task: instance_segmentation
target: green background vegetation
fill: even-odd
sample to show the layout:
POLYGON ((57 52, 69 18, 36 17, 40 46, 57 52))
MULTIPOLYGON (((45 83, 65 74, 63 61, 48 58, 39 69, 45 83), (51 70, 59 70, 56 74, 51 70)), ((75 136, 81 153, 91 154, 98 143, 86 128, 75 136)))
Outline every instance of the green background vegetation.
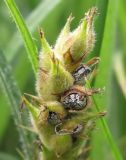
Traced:
MULTIPOLYGON (((39 35, 38 31, 40 27, 44 30, 46 38, 52 46, 54 44, 59 33, 65 23, 68 16, 72 13, 75 18, 72 24, 72 30, 76 27, 86 11, 93 6, 97 6, 100 14, 96 19, 95 23, 96 39, 96 44, 94 50, 88 57, 100 56, 101 60, 98 74, 93 84, 96 87, 105 88, 105 92, 101 95, 95 97, 97 104, 102 111, 106 109, 108 113, 106 119, 115 143, 118 147, 124 160, 126 159, 126 75, 125 77, 126 69, 126 19, 126 15, 125 11, 126 7, 126 0, 50 0, 20 0, 15 0, 16 3, 26 23, 28 28, 32 32, 33 39, 39 50, 41 48, 39 35)), ((35 94, 35 77, 30 63, 28 59, 21 35, 20 35, 4 1, 0 1, 0 54, 4 54, 6 60, 1 55, 0 58, 0 66, 5 74, 5 78, 1 73, 0 86, 0 160, 10 160, 21 159, 17 151, 20 146, 19 137, 13 118, 18 111, 19 105, 20 96, 25 92, 26 93, 35 94), (3 84, 3 79, 7 82, 6 90, 8 90, 7 97, 3 84), (16 84, 10 85, 14 78, 16 80, 18 88, 14 86, 16 84), (5 71, 7 66, 11 72, 13 73, 8 73, 5 71), (10 102, 8 104, 8 96, 10 102), (14 75, 12 79, 11 74, 14 75)), ((98 121, 97 129, 93 133, 91 142, 92 144, 92 148, 90 157, 94 160, 105 160, 120 159, 118 158, 113 158, 112 154, 112 150, 102 129, 101 125, 98 121)), ((29 134, 27 142, 33 145, 34 141, 30 141, 32 135, 29 134)), ((17 113, 17 124, 21 123, 17 113)), ((24 116, 27 117, 25 121, 29 121, 28 116, 24 116)), ((22 136, 25 133, 21 132, 22 136)))

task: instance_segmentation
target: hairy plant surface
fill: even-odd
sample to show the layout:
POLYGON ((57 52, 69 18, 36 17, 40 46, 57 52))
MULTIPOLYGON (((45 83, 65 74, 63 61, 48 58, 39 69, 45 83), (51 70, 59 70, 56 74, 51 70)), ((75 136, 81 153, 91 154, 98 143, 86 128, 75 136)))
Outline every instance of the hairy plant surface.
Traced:
POLYGON ((31 94, 32 103, 28 101, 24 96, 23 99, 24 102, 28 108, 31 114, 31 118, 34 127, 36 131, 39 136, 42 146, 42 155, 41 155, 43 160, 57 159, 58 160, 68 159, 70 160, 82 158, 84 155, 86 160, 86 153, 85 151, 87 147, 89 136, 94 128, 96 119, 104 115, 104 113, 93 113, 91 108, 92 104, 91 100, 91 96, 100 92, 100 89, 93 89, 88 86, 88 79, 91 81, 93 77, 96 73, 96 64, 98 64, 100 59, 97 57, 95 57, 90 60, 85 62, 86 57, 93 49, 95 41, 95 35, 93 26, 94 22, 94 18, 97 13, 97 8, 93 7, 87 12, 77 28, 72 32, 70 32, 70 25, 73 18, 70 16, 67 21, 56 42, 55 46, 51 47, 46 40, 43 32, 41 30, 40 33, 42 46, 42 50, 39 57, 39 65, 36 83, 37 96, 32 96, 31 94))
POLYGON ((4 159, 8 160, 15 159, 35 160, 46 159, 78 159, 99 160, 102 156, 102 160, 119 160, 126 159, 125 149, 126 145, 125 134, 126 136, 125 117, 126 113, 125 84, 125 54, 126 50, 125 43, 125 30, 126 26, 125 19, 125 4, 124 0, 114 0, 114 4, 112 0, 77 0, 71 0, 67 1, 59 0, 42 0, 44 1, 34 0, 21 1, 15 0, 3 0, 0 6, 0 34, 2 38, 0 40, 0 129, 0 159, 4 159), (59 38, 56 37, 67 18, 71 12, 76 18, 75 20, 70 16, 59 38), (85 16, 80 22, 78 27, 72 33, 69 28, 75 28, 79 20, 85 12, 85 16), (42 26, 43 30, 40 31, 41 41, 37 40, 39 35, 37 31, 38 26, 42 26), (96 88, 106 88, 104 94, 95 94, 103 91, 96 88), (96 9, 90 8, 96 5, 100 14, 98 17, 96 9), (20 105, 23 92, 27 92, 22 99, 24 104, 20 105), (100 117, 105 114, 104 110, 109 111, 106 117, 100 117), (49 44, 54 44, 55 39, 57 44, 51 47, 49 44), (42 42, 42 51, 38 52, 42 42), (56 137, 64 138, 61 142, 56 137), (95 35, 93 29, 93 22, 94 24, 95 35), (96 66, 99 62, 98 71, 96 66), (48 44, 45 37, 49 40, 48 44), (28 58, 25 56, 27 52, 28 58), (87 11, 90 7, 89 13, 87 11), (18 33, 15 27, 17 27, 18 33), (92 32, 89 32, 91 28, 92 32))

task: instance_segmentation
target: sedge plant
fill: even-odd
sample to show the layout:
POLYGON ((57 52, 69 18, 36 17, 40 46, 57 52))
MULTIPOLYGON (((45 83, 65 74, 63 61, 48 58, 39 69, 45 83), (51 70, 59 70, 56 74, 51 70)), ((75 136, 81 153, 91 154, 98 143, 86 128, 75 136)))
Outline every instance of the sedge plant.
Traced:
MULTIPOLYGON (((6 5, 7 5, 18 28, 22 36, 30 60, 32 64, 33 69, 36 76, 36 96, 26 94, 22 99, 23 104, 28 108, 30 114, 30 118, 33 125, 34 130, 37 134, 40 140, 39 141, 40 153, 37 159, 48 160, 52 159, 59 160, 69 159, 70 160, 76 159, 80 160, 85 159, 89 159, 89 153, 87 152, 89 149, 90 136, 92 132, 95 128, 96 120, 100 118, 101 120, 102 127, 109 143, 115 159, 119 160, 123 159, 122 158, 119 151, 114 142, 105 120, 106 119, 102 118, 105 114, 105 112, 101 112, 94 98, 94 94, 101 92, 100 89, 95 89, 91 88, 90 83, 96 73, 96 65, 99 63, 100 59, 99 57, 95 57, 90 60, 86 61, 86 58, 93 49, 95 44, 94 19, 95 15, 97 15, 97 8, 94 7, 89 10, 81 21, 79 25, 74 31, 70 32, 70 25, 73 18, 70 16, 67 21, 58 38, 54 47, 51 47, 46 40, 44 34, 42 30, 40 32, 41 41, 42 45, 42 49, 39 55, 39 61, 38 63, 37 49, 36 45, 14 1, 15 0, 5 0, 6 5), (93 109, 93 103, 97 110, 97 114, 93 109), (26 97, 26 95, 31 99, 29 101, 26 97)), ((22 156, 26 159, 26 156, 22 156)))

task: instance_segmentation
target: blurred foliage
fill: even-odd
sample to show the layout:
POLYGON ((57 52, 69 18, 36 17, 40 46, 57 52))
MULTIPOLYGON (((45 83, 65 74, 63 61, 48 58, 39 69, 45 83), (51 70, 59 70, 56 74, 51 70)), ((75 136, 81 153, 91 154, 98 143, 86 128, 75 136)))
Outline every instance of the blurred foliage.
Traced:
MULTIPOLYGON (((122 60, 124 73, 126 73, 126 29, 126 23, 125 19, 126 15, 126 0, 70 0, 68 1, 64 0, 60 0, 54 8, 49 10, 46 14, 43 12, 47 12, 45 7, 39 14, 40 21, 37 23, 32 31, 33 36, 38 47, 38 50, 40 50, 40 41, 38 31, 38 27, 43 29, 48 40, 52 46, 55 42, 58 34, 65 23, 66 20, 71 12, 75 18, 72 23, 72 30, 77 25, 84 14, 91 6, 98 6, 100 14, 97 18, 95 23, 96 37, 96 45, 94 50, 90 56, 98 55, 102 57, 97 79, 94 83, 95 86, 104 87, 106 88, 105 93, 100 96, 96 97, 98 103, 101 110, 105 109, 108 113, 107 119, 111 131, 116 143, 117 143, 120 148, 122 154, 125 160, 126 158, 126 129, 125 125, 126 119, 126 98, 123 93, 119 82, 118 73, 115 74, 115 71, 113 63, 113 59, 115 54, 120 54, 123 58, 122 60), (45 14, 46 17, 40 18, 45 14)), ((22 93, 27 92, 25 93, 35 94, 35 81, 32 69, 27 57, 25 49, 20 35, 17 31, 16 27, 11 18, 5 5, 4 1, 0 1, 0 33, 1 37, 0 42, 0 47, 4 52, 9 64, 12 66, 12 72, 22 93), (14 41, 15 33, 17 36, 17 40, 21 41, 22 47, 18 47, 18 43, 14 41), (16 48, 17 48, 15 53, 13 52, 13 48, 16 48), (12 49, 8 48, 11 46, 12 49)), ((20 157, 16 150, 19 145, 18 136, 14 123, 12 119, 10 107, 8 104, 1 87, 0 88, 0 152, 0 160, 8 160, 15 159, 12 157, 20 157)), ((98 126, 99 129, 94 132, 93 141, 96 144, 92 150, 92 159, 96 159, 99 160, 99 157, 106 160, 112 159, 111 156, 110 150, 106 141, 103 137, 102 132, 100 127, 98 126)), ((28 17, 30 17, 34 11, 38 9, 39 5, 41 5, 45 1, 37 0, 29 0, 25 1, 15 0, 27 24, 28 17)), ((29 29, 32 26, 28 26, 29 29)), ((126 89, 126 85, 124 89, 126 89)))

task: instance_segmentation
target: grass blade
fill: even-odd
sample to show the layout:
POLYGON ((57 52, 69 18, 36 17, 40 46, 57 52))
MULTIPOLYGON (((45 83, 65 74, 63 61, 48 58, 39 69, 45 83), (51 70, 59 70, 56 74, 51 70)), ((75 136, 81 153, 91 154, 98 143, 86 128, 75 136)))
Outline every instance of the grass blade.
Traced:
MULTIPOLYGON (((126 15, 126 9, 125 11, 126 1, 124 0, 120 0, 119 3, 119 14, 118 15, 119 25, 121 33, 120 32, 122 39, 120 46, 120 50, 122 50, 124 54, 123 55, 124 63, 126 60, 126 44, 125 46, 126 38, 126 23, 125 19, 126 15)), ((126 64, 125 66, 125 71, 126 69, 126 64)))
MULTIPOLYGON (((118 8, 118 0, 116 0, 113 4, 113 1, 111 0, 108 3, 108 8, 105 26, 105 29, 102 43, 102 47, 100 53, 101 58, 102 62, 100 63, 99 70, 100 70, 95 82, 95 86, 98 87, 102 87, 106 86, 107 90, 106 94, 102 98, 96 97, 96 100, 93 98, 94 103, 97 110, 97 111, 101 111, 99 110, 104 109, 104 106, 108 105, 108 93, 110 88, 109 87, 109 81, 112 56, 114 51, 115 38, 116 24, 116 16, 118 8), (100 105, 100 109, 99 107, 100 105)), ((99 157, 99 153, 101 153, 101 147, 103 144, 105 149, 106 143, 106 142, 103 135, 105 135, 109 144, 115 160, 121 160, 123 159, 121 154, 110 131, 105 119, 101 119, 101 123, 99 125, 101 126, 102 123, 102 125, 103 131, 100 133, 94 136, 94 143, 93 141, 95 157, 94 159, 96 159, 99 157)), ((105 160, 110 158, 106 152, 102 151, 103 152, 100 156, 105 160)), ((109 150, 108 151, 109 153, 109 150)))
MULTIPOLYGON (((106 120, 103 118, 100 119, 102 130, 103 128, 104 135, 105 135, 107 139, 113 154, 113 156, 115 159, 116 160, 122 160, 122 157, 119 150, 118 149, 118 148, 115 143, 112 135, 107 124, 106 120)), ((101 110, 98 105, 93 95, 92 97, 93 101, 97 111, 98 112, 102 111, 101 110)), ((91 86, 89 82, 87 81, 86 83, 89 88, 91 88, 91 86)))
POLYGON ((96 3, 97 9, 98 7, 98 11, 100 14, 97 19, 95 23, 96 40, 96 42, 95 47, 93 51, 93 55, 98 56, 100 55, 100 52, 103 38, 105 25, 106 16, 107 12, 108 4, 108 0, 103 0, 101 3, 101 0, 97 0, 96 3))
POLYGON ((14 0, 5 0, 5 2, 10 11, 13 18, 17 26, 17 27, 19 30, 24 41, 25 46, 28 54, 28 56, 32 65, 35 75, 37 70, 38 64, 38 55, 37 55, 38 53, 37 48, 33 39, 24 21, 22 16, 15 3, 14 0))
POLYGON ((122 91, 122 94, 123 92, 125 99, 126 97, 126 86, 125 88, 126 84, 126 77, 124 67, 122 58, 122 54, 120 52, 116 54, 115 53, 113 65, 115 66, 113 66, 115 73, 116 77, 119 85, 122 91))
MULTIPOLYGON (((16 126, 20 125, 18 124, 23 124, 23 121, 21 117, 20 110, 19 110, 21 94, 17 86, 16 85, 16 84, 13 77, 11 75, 11 69, 9 65, 8 65, 6 60, 1 50, 0 53, 0 76, 1 86, 5 92, 6 98, 7 96, 8 101, 10 104, 12 112, 12 116, 13 115, 16 126)), ((28 147, 27 145, 29 144, 27 140, 27 137, 24 130, 18 127, 17 127, 19 134, 20 141, 22 145, 22 151, 24 151, 24 154, 27 160, 30 160, 28 147)))
MULTIPOLYGON (((39 25, 52 10, 62 1, 60 0, 45 0, 41 2, 32 12, 25 21, 26 22, 29 29, 32 34, 36 29, 37 29, 39 25)), ((22 41, 19 37, 19 34, 16 32, 12 38, 12 39, 7 46, 6 53, 10 53, 7 58, 10 62, 13 59, 18 50, 22 45, 22 41), (16 42, 16 46, 14 47, 13 47, 15 44, 16 42)))

